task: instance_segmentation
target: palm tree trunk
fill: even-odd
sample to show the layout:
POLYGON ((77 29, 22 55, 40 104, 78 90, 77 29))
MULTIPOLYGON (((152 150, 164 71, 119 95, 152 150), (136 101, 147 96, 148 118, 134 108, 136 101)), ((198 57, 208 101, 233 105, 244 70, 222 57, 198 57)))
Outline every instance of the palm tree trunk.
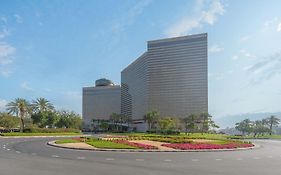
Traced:
POLYGON ((20 132, 22 132, 24 131, 24 122, 23 115, 21 113, 20 118, 21 123, 20 132))

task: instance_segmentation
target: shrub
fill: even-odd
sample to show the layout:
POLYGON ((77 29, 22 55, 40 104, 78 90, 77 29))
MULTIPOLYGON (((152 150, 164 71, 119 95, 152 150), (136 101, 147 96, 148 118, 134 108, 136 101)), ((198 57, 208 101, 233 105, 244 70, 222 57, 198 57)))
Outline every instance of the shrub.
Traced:
POLYGON ((24 131, 26 133, 59 133, 70 132, 78 133, 82 132, 78 129, 66 128, 25 128, 24 131))

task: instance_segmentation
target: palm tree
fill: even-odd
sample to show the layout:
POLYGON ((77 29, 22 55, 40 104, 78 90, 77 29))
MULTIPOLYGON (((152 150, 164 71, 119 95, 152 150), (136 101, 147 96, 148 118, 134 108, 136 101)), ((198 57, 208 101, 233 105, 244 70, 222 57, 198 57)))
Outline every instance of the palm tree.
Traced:
POLYGON ((208 132, 209 128, 209 121, 210 115, 208 113, 204 112, 205 113, 200 113, 198 117, 199 117, 200 123, 202 123, 201 131, 202 135, 204 132, 208 132))
POLYGON ((160 115, 158 111, 151 111, 149 112, 144 116, 144 120, 148 122, 148 129, 151 130, 155 124, 156 124, 160 117, 160 115))
POLYGON ((35 100, 33 100, 32 105, 33 109, 37 112, 41 112, 52 111, 54 108, 53 104, 50 103, 47 99, 43 98, 38 98, 35 100))
POLYGON ((273 130, 273 126, 276 126, 280 123, 280 119, 276 117, 273 115, 269 117, 268 120, 269 125, 270 129, 270 135, 272 135, 273 130))
POLYGON ((120 123, 121 115, 116 113, 112 113, 110 116, 110 121, 113 123, 114 127, 118 133, 119 126, 118 128, 118 123, 120 123))
POLYGON ((31 113, 31 110, 29 102, 26 100, 21 98, 17 98, 12 102, 11 102, 6 105, 7 107, 7 109, 9 114, 13 114, 17 115, 20 119, 21 126, 20 127, 20 131, 23 132, 25 126, 24 123, 24 117, 29 113, 31 113))

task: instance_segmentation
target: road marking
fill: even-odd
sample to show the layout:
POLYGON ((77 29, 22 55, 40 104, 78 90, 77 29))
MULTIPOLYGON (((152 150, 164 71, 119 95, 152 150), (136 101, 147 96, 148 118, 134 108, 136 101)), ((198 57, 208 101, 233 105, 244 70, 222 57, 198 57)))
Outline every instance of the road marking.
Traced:
POLYGON ((16 151, 16 153, 20 154, 21 152, 20 151, 16 151))
POLYGON ((82 160, 86 159, 84 158, 86 157, 77 157, 77 159, 82 160))
POLYGON ((163 161, 167 162, 171 162, 173 160, 170 159, 166 159, 163 161))
POLYGON ((111 161, 116 160, 113 158, 106 158, 106 160, 111 161))
POLYGON ((38 155, 35 153, 31 153, 31 155, 36 156, 34 155, 38 155))
POLYGON ((144 161, 144 159, 134 159, 137 161, 144 161))
POLYGON ((198 159, 192 159, 192 161, 196 162, 200 160, 198 159))
POLYGON ((52 157, 57 158, 61 157, 57 155, 52 155, 52 157))
POLYGON ((214 159, 217 161, 221 161, 223 159, 214 159))
POLYGON ((268 156, 268 158, 273 158, 273 156, 268 156))
POLYGON ((252 159, 256 159, 257 160, 261 158, 259 157, 255 157, 252 159))
POLYGON ((7 149, 7 151, 10 151, 10 149, 7 149))
POLYGON ((244 159, 241 158, 237 158, 236 160, 240 161, 244 159))

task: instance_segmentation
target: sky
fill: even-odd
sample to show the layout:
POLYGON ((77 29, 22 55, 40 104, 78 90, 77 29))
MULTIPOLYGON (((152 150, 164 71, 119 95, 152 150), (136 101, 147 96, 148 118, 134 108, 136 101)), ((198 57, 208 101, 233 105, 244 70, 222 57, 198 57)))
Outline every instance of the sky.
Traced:
POLYGON ((4 111, 7 103, 18 97, 30 100, 40 97, 45 97, 59 109, 73 110, 81 114, 82 110, 82 87, 93 86, 96 79, 105 78, 113 80, 116 84, 120 84, 120 72, 146 50, 147 41, 156 39, 208 32, 208 64, 209 96, 209 113, 217 119, 236 114, 266 112, 280 112, 281 84, 281 0, 247 0, 215 0, 211 1, 205 0, 103 0, 71 0, 41 1, 31 0, 23 1, 19 0, 9 1, 0 1, 0 111, 4 111))

